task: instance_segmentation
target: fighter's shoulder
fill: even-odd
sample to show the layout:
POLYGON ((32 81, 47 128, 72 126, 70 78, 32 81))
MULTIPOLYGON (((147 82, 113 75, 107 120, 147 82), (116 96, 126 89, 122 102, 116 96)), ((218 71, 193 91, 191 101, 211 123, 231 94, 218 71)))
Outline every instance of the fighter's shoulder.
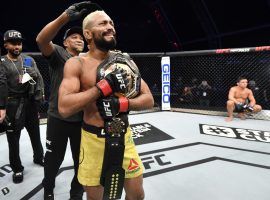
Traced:
POLYGON ((230 91, 237 91, 237 86, 234 86, 230 88, 230 91))
POLYGON ((248 88, 246 88, 246 92, 248 93, 252 93, 252 90, 248 88))
POLYGON ((65 68, 76 68, 78 69, 82 67, 83 63, 82 57, 76 56, 69 58, 66 62, 65 64, 65 68))

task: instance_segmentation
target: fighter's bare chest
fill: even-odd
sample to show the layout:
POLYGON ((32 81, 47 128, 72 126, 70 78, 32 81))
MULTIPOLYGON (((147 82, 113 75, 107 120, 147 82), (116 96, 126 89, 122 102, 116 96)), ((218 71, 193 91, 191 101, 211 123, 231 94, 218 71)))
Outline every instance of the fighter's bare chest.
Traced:
POLYGON ((86 89, 87 89, 95 85, 96 83, 96 76, 97 72, 96 69, 89 68, 85 68, 82 72, 80 78, 81 86, 86 89))
POLYGON ((87 89, 95 85, 96 83, 97 75, 98 71, 98 67, 100 64, 102 62, 94 59, 86 59, 84 63, 80 77, 81 85, 83 88, 87 89))
POLYGON ((236 93, 236 97, 239 98, 247 98, 248 94, 248 92, 244 90, 245 91, 237 91, 236 93))

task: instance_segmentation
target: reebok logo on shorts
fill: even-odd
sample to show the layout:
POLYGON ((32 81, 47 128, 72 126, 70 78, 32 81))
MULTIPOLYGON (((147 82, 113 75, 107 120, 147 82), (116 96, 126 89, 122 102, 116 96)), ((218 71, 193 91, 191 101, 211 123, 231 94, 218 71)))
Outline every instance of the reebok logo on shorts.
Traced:
POLYGON ((135 173, 140 170, 140 168, 138 162, 137 162, 133 159, 131 159, 127 170, 126 173, 128 174, 135 173))

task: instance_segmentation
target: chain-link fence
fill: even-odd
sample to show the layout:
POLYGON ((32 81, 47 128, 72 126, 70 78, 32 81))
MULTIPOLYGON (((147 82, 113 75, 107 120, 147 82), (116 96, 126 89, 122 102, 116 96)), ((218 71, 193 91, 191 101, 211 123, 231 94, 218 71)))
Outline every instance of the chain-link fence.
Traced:
POLYGON ((270 120, 270 47, 257 47, 255 48, 225 49, 201 51, 179 52, 175 52, 160 54, 131 54, 131 55, 140 68, 143 77, 148 84, 155 98, 156 106, 161 106, 162 85, 161 80, 161 56, 170 56, 170 102, 173 109, 179 111, 196 113, 220 115, 226 115, 226 103, 228 99, 228 93, 230 88, 236 85, 237 79, 241 76, 246 77, 249 82, 248 87, 252 90, 257 103, 262 106, 263 111, 255 115, 248 116, 251 118, 270 120))
MULTIPOLYGON (((155 106, 160 108, 161 104, 162 87, 161 78, 161 56, 170 56, 170 89, 170 100, 171 106, 181 111, 208 114, 226 114, 226 102, 228 98, 228 92, 230 88, 235 85, 238 77, 243 76, 249 80, 249 88, 252 90, 258 105, 262 105, 263 111, 256 115, 255 118, 270 120, 270 47, 259 47, 255 48, 231 49, 202 51, 161 53, 142 53, 130 54, 139 67, 142 77, 147 83, 153 94, 155 101, 155 106)), ((48 62, 38 53, 29 53, 36 61, 45 82, 45 87, 46 101, 50 93, 49 89, 50 85, 48 62)), ((41 106, 41 113, 46 113, 48 106, 48 102, 41 106)))

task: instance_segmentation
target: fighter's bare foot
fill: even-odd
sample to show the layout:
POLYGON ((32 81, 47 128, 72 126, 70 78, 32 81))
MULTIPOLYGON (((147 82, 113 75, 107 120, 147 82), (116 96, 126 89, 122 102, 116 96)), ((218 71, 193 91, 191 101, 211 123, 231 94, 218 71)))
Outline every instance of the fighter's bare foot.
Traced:
POLYGON ((246 118, 245 114, 243 113, 238 113, 238 115, 237 115, 241 120, 245 120, 246 118))
POLYGON ((233 120, 233 117, 228 117, 224 120, 227 122, 229 122, 233 120))

